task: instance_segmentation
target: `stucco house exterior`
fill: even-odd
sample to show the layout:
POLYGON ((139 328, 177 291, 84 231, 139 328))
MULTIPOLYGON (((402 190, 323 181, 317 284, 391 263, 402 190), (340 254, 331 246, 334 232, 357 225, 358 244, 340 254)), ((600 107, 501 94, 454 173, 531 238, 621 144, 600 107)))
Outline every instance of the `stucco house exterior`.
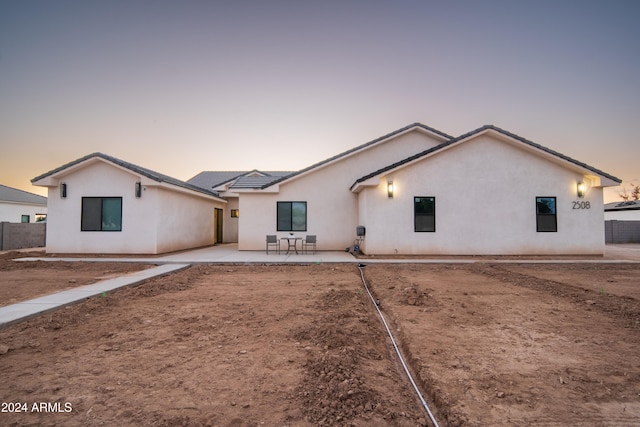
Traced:
MULTIPOLYGON (((265 235, 296 236, 317 235, 317 250, 342 250, 353 245, 358 227, 366 232, 359 244, 363 252, 374 255, 395 254, 460 255, 535 255, 602 254, 604 250, 603 209, 603 188, 621 184, 618 178, 495 126, 488 125, 456 137, 419 123, 415 123, 295 172, 238 171, 234 172, 203 172, 184 183, 191 191, 200 188, 204 193, 182 202, 197 205, 196 200, 207 200, 203 212, 215 204, 224 218, 216 241, 237 242, 239 250, 265 250, 265 235)), ((80 230, 79 218, 72 222, 70 215, 81 211, 80 197, 102 197, 115 193, 115 181, 125 205, 134 205, 148 197, 134 198, 131 188, 138 182, 149 189, 165 189, 171 185, 165 182, 161 185, 135 167, 107 156, 93 154, 35 179, 33 184, 50 186, 49 228, 60 227, 58 241, 73 229, 74 241, 56 246, 74 253, 81 249, 104 253, 104 233, 87 233, 80 230), (70 196, 77 185, 82 190, 73 205, 51 194, 60 191, 61 183, 66 183, 70 196), (91 183, 90 188, 82 188, 83 183, 91 183)), ((203 246, 203 241, 170 245, 177 231, 163 237, 163 245, 142 244, 157 237, 155 233, 137 231, 135 239, 141 242, 134 248, 118 245, 119 251, 170 251, 186 245, 203 246)), ((189 232, 202 226, 205 234, 209 234, 204 214, 183 225, 189 232)), ((167 203, 168 210, 191 211, 167 203)), ((154 220, 156 231, 161 221, 154 220)), ((156 212, 156 205, 147 213, 156 212)))
POLYGON ((223 241, 233 243, 238 242, 239 226, 239 198, 240 194, 238 190, 260 186, 294 173, 290 171, 264 171, 253 170, 249 171, 204 171, 188 180, 188 183, 216 192, 227 201, 223 230, 223 241))
POLYGON ((39 222, 46 219, 47 209, 47 198, 42 196, 0 184, 0 222, 25 223, 39 222))
POLYGON ((230 188, 239 194, 240 224, 238 246, 242 251, 263 249, 265 234, 285 235, 289 233, 318 235, 318 247, 327 250, 340 250, 351 245, 355 238, 357 225, 365 226, 366 234, 360 246, 366 254, 510 255, 575 254, 602 254, 604 250, 603 215, 603 187, 619 185, 620 180, 604 172, 494 126, 485 126, 455 138, 435 129, 416 123, 284 177, 249 188, 230 188))
POLYGON ((215 193, 204 189, 101 153, 93 153, 32 179, 32 184, 48 188, 49 211, 47 229, 47 252, 58 253, 156 254, 209 245, 222 241, 222 215, 226 202, 215 193))

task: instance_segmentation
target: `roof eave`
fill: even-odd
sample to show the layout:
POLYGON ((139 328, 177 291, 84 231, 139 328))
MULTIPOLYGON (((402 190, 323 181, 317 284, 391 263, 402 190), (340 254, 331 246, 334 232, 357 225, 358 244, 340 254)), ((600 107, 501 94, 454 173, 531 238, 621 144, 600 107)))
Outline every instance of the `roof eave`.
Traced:
POLYGON ((337 162, 366 150, 373 146, 387 141, 412 131, 416 130, 433 135, 444 142, 453 138, 453 137, 434 128, 418 123, 414 123, 409 125, 346 151, 314 164, 277 180, 260 188, 265 189, 272 185, 283 183, 290 180, 299 178, 320 168, 326 167, 337 162))
POLYGON ((537 154, 541 154, 555 162, 564 164, 590 178, 594 187, 604 187, 621 185, 622 180, 581 162, 507 131, 492 125, 487 125, 469 132, 436 146, 380 169, 362 177, 355 181, 349 189, 354 192, 361 191, 361 186, 374 185, 371 178, 384 174, 392 173, 403 168, 432 155, 443 151, 486 133, 493 133, 510 141, 516 141, 524 144, 537 154))

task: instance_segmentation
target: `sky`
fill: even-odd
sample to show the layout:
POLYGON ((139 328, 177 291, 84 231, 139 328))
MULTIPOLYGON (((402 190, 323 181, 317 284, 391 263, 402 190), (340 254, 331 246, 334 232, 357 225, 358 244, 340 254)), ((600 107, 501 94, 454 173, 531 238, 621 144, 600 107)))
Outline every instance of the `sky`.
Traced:
MULTIPOLYGON (((204 170, 297 170, 418 121, 455 137, 490 123, 597 168, 630 183, 640 184, 640 143, 637 131, 640 115, 640 0, 504 0, 286 1, 0 0, 0 183, 46 196, 46 189, 31 185, 30 179, 96 150, 185 181, 204 170)), ((620 188, 605 191, 605 201, 617 201, 620 188)))

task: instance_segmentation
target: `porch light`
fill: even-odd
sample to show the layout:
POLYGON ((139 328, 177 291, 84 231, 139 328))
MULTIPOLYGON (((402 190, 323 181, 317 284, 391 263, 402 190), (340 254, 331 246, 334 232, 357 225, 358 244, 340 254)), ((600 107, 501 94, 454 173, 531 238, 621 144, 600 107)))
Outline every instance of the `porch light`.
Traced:
POLYGON ((577 184, 577 196, 580 198, 584 197, 584 196, 586 192, 586 187, 583 181, 579 181, 577 184))
POLYGON ((67 196, 67 184, 65 183, 61 183, 60 186, 60 197, 62 198, 66 198, 67 196))
POLYGON ((394 185, 392 180, 389 180, 387 183, 387 188, 388 198, 393 198, 394 194, 394 185))
POLYGON ((141 198, 142 191, 141 182, 136 182, 135 185, 135 197, 137 198, 141 198))

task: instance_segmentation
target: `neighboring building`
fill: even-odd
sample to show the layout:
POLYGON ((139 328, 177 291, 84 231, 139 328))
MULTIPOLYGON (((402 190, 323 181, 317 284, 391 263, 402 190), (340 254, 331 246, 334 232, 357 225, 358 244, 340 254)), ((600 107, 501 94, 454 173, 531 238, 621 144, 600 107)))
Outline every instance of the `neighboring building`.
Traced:
POLYGON ((632 220, 640 221, 640 201, 637 200, 633 201, 624 201, 608 203, 604 206, 604 219, 607 220, 634 221, 632 220))
MULTIPOLYGON (((494 126, 485 126, 458 137, 453 137, 430 127, 415 123, 296 172, 204 172, 189 180, 187 185, 203 190, 211 203, 221 203, 225 220, 220 226, 224 241, 237 241, 239 250, 264 250, 266 235, 316 235, 318 250, 343 250, 353 244, 358 226, 363 226, 367 232, 359 247, 367 254, 520 255, 603 254, 604 250, 603 209, 603 187, 620 185, 619 179, 597 169, 494 126)), ((58 215, 68 218, 80 211, 80 197, 113 195, 116 188, 124 195, 134 183, 145 179, 136 168, 104 155, 91 155, 35 179, 33 184, 49 186, 55 192, 64 181, 68 191, 85 182, 93 183, 89 189, 82 187, 73 205, 65 205, 64 199, 50 197, 49 228, 59 228, 60 239, 72 229, 79 230, 78 220, 58 220, 58 215), (119 186, 96 161, 118 165, 127 179, 119 186)), ((66 246, 68 251, 79 246, 98 252, 105 252, 95 233, 74 231, 75 241, 66 246)), ((207 235, 207 223, 179 223, 191 232, 200 225, 207 235)), ((177 227, 165 237, 167 243, 181 235, 177 227)), ((153 240, 152 233, 136 233, 140 241, 153 240)), ((159 251, 176 250, 171 244, 155 248, 159 251)), ((174 204, 170 209, 182 212, 191 210, 174 204)), ((135 199, 128 201, 123 197, 122 205, 136 203, 135 199)))
POLYGON ((210 245, 222 241, 223 213, 226 201, 213 192, 132 164, 101 153, 94 153, 64 165, 33 179, 33 184, 49 188, 49 210, 47 229, 47 252, 60 253, 107 253, 154 254, 210 245))
POLYGON ((640 243, 640 201, 635 200, 633 201, 625 201, 609 203, 604 206, 605 230, 605 243, 640 243))
POLYGON ((3 185, 0 185, 0 222, 25 223, 40 222, 46 220, 47 208, 47 198, 39 195, 3 185))

